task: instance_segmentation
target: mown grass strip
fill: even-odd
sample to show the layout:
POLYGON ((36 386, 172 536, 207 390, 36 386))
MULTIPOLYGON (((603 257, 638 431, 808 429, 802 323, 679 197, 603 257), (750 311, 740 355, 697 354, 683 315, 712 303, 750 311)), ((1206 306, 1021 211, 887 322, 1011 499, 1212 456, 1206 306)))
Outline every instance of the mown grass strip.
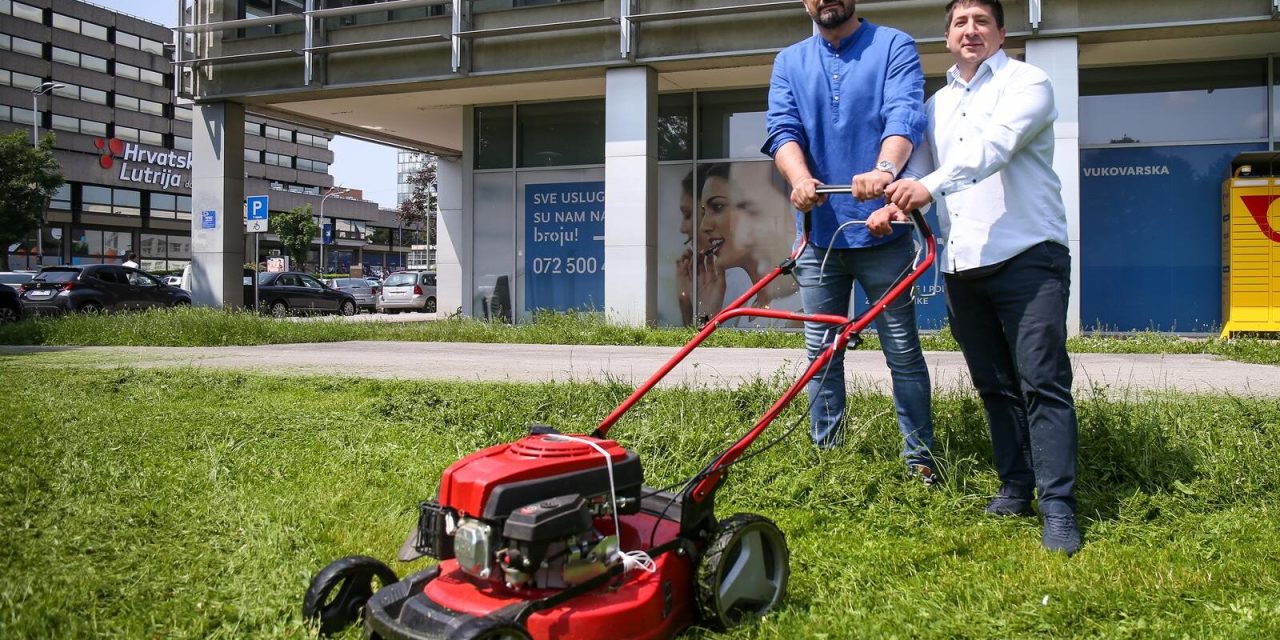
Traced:
MULTIPOLYGON (((645 328, 625 327, 607 323, 598 313, 538 313, 530 324, 507 325, 462 318, 410 323, 346 322, 330 317, 300 322, 279 320, 252 313, 199 308, 151 310, 145 313, 92 316, 76 315, 52 318, 33 318, 0 327, 0 344, 59 346, 239 346, 360 340, 550 344, 679 346, 691 339, 695 331, 685 328, 645 328)), ((1251 338, 1190 340, 1171 335, 1148 332, 1121 336, 1083 336, 1070 339, 1068 347, 1074 352, 1123 353, 1210 354, 1245 362, 1280 365, 1280 342, 1251 338)), ((705 344, 712 347, 803 348, 803 338, 798 332, 725 330, 715 332, 705 344)), ((946 329, 921 337, 925 350, 954 352, 959 347, 946 329)), ((868 335, 866 348, 879 348, 874 335, 868 335)))
MULTIPOLYGON (((360 552, 390 561, 411 525, 416 501, 433 495, 441 470, 467 452, 519 437, 530 422, 550 423, 568 431, 586 432, 631 389, 621 384, 466 384, 276 377, 205 371, 27 367, 23 358, 0 359, 8 400, 0 410, 0 637, 305 637, 298 606, 310 575, 335 557, 360 552)), ((900 443, 888 397, 863 392, 850 397, 848 444, 821 454, 804 440, 803 404, 793 403, 777 425, 802 424, 797 434, 732 473, 717 502, 720 516, 748 510, 777 520, 792 546, 792 585, 784 607, 766 620, 720 637, 695 630, 694 638, 999 637, 1276 637, 1280 628, 1280 547, 1274 542, 1280 519, 1273 503, 1280 486, 1280 407, 1272 400, 1170 395, 1132 401, 1088 394, 1080 398, 1081 444, 1080 500, 1087 547, 1073 560, 1043 553, 1035 520, 984 518, 980 509, 996 487, 979 401, 970 394, 943 395, 935 403, 939 447, 948 479, 931 491, 908 479, 896 458, 900 443)), ((732 391, 657 390, 610 434, 641 454, 648 484, 663 486, 690 476, 753 421, 781 391, 764 380, 732 391)))

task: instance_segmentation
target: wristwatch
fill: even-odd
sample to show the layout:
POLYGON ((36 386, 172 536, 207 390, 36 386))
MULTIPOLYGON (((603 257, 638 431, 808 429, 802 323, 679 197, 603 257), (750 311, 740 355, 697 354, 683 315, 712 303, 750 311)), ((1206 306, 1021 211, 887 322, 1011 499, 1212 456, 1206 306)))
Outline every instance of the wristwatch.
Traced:
POLYGON ((897 165, 891 161, 887 160, 880 160, 875 166, 876 170, 887 172, 892 176, 896 178, 899 172, 897 165))

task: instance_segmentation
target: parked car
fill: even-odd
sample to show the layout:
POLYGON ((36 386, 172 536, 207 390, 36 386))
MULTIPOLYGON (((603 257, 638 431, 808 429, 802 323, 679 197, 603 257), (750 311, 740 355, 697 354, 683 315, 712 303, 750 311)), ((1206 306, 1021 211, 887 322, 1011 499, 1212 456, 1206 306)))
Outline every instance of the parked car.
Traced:
POLYGON ((30 281, 35 275, 36 271, 10 271, 6 272, 0 272, 0 284, 7 285, 15 290, 21 290, 21 285, 30 281))
POLYGON ((277 317, 282 317, 293 312, 312 313, 336 313, 346 316, 356 315, 358 308, 356 299, 349 293, 328 287, 311 275, 298 272, 277 272, 273 273, 259 273, 258 279, 259 308, 266 311, 277 317))
POLYGON ((365 279, 369 284, 376 299, 380 295, 382 287, 382 282, 379 278, 373 277, 366 277, 365 279))
POLYGON ((21 296, 26 312, 33 314, 52 314, 76 311, 85 312, 118 311, 190 305, 192 300, 189 292, 163 283, 157 278, 137 269, 116 265, 93 264, 45 267, 23 286, 21 296))
POLYGON ((436 273, 421 271, 406 271, 391 274, 384 282, 378 305, 383 311, 394 313, 404 310, 424 311, 432 313, 436 311, 436 273))
POLYGON ((0 323, 11 322, 21 319, 24 315, 22 302, 18 290, 8 287, 0 287, 0 323))
POLYGON ((368 281, 363 278, 334 278, 329 285, 334 289, 349 293, 354 297, 358 306, 362 309, 374 311, 377 302, 376 293, 368 281))

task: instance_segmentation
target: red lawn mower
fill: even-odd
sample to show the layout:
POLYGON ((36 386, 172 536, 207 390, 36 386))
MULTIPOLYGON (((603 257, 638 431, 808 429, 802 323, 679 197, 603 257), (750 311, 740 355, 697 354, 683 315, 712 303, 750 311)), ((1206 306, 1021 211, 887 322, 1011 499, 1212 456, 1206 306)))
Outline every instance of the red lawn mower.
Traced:
MULTIPOLYGON (((808 239, 786 260, 706 324, 693 339, 604 419, 590 435, 562 435, 550 427, 536 426, 518 441, 486 448, 458 460, 443 473, 435 499, 421 503, 417 523, 399 553, 401 562, 431 555, 440 563, 401 579, 383 562, 364 556, 347 556, 328 565, 314 577, 304 597, 304 614, 324 635, 339 632, 363 617, 367 638, 390 640, 558 639, 567 640, 666 639, 697 623, 721 629, 756 620, 780 604, 789 578, 789 553, 784 533, 766 517, 745 513, 718 520, 714 511, 715 496, 729 469, 838 350, 857 344, 859 333, 894 299, 908 290, 935 260, 936 241, 919 211, 910 214, 924 247, 923 257, 884 296, 855 318, 742 307, 759 291, 782 274, 790 274, 808 239), (606 436, 611 426, 723 322, 740 315, 828 323, 837 329, 833 342, 742 437, 675 491, 646 489, 639 456, 606 436)), ((820 194, 850 193, 849 185, 820 187, 820 194)))

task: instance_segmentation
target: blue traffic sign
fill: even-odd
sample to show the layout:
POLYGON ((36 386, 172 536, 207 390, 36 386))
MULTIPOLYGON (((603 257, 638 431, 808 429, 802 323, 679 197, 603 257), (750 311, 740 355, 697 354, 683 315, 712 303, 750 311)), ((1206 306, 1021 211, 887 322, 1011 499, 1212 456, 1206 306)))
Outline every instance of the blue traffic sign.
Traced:
POLYGON ((267 220, 269 215, 268 212, 268 195, 260 195, 258 196, 248 196, 246 200, 247 220, 267 220))

